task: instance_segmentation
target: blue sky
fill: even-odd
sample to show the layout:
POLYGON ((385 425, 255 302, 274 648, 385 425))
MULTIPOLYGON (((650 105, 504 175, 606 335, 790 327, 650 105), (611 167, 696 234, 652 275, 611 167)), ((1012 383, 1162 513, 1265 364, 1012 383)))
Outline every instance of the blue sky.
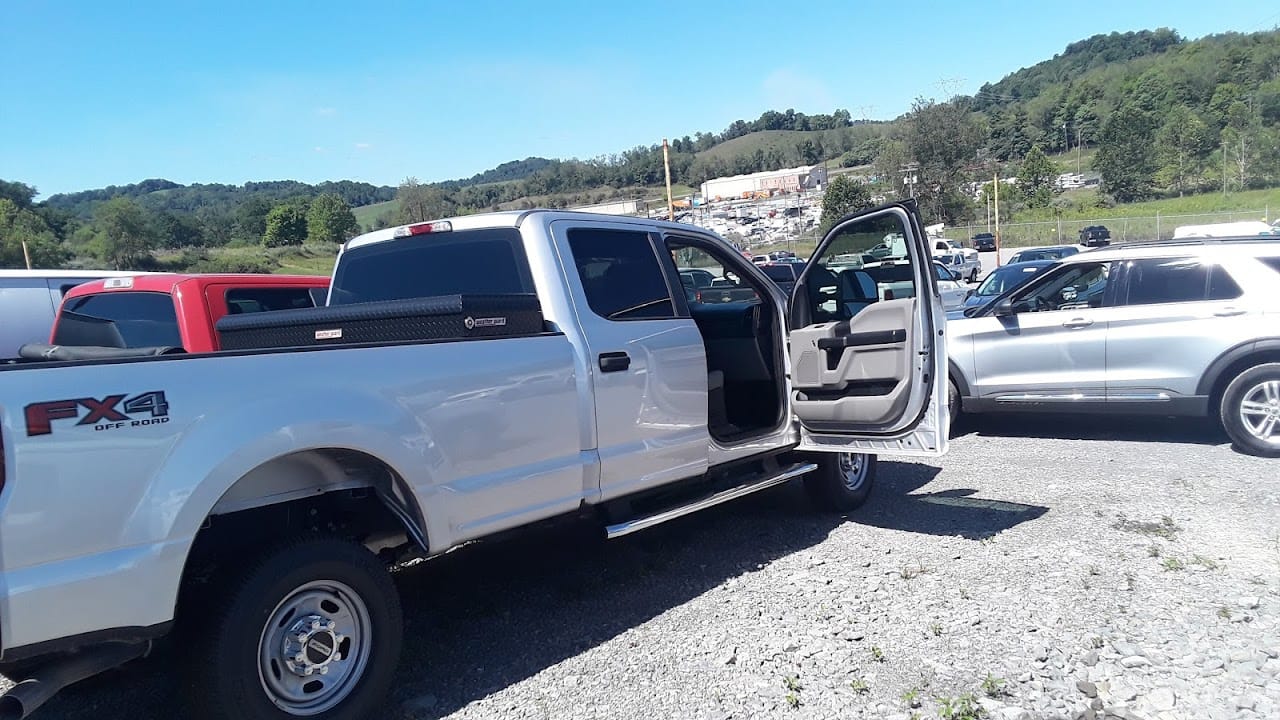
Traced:
POLYGON ((588 158, 699 131, 719 131, 736 118, 752 119, 768 109, 821 113, 843 106, 856 117, 894 118, 917 96, 942 97, 950 80, 961 93, 1058 53, 1070 42, 1095 34, 1166 26, 1192 38, 1213 32, 1266 30, 1280 23, 1278 8, 1255 0, 1121 0, 1051 3, 1021 1, 876 3, 860 2, 550 2, 242 2, 99 2, 6 1, 0 41, 0 178, 36 185, 42 196, 160 177, 182 183, 293 179, 309 182, 350 179, 393 185, 409 175, 428 181, 470 176, 504 161, 532 156, 588 158))

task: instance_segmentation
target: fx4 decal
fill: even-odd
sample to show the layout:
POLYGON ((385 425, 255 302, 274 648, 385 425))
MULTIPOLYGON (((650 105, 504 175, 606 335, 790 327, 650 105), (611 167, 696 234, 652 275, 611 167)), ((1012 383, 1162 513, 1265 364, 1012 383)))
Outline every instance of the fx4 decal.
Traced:
POLYGON ((59 420, 78 419, 77 425, 91 425, 96 432, 126 427, 135 427, 169 422, 168 405, 163 391, 151 391, 129 397, 125 394, 110 395, 100 400, 95 398, 79 398, 29 404, 25 409, 26 431, 28 437, 52 434, 52 421, 59 420))

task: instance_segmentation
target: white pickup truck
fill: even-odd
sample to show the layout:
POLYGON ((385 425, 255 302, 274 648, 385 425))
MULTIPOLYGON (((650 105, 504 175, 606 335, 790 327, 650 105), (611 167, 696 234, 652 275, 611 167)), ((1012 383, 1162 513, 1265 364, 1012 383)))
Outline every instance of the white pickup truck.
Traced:
POLYGON ((721 238, 691 225, 548 210, 478 215, 375 231, 347 242, 337 258, 327 306, 219 320, 223 351, 205 354, 36 347, 40 357, 65 359, 0 367, 0 670, 19 683, 0 699, 0 718, 23 718, 63 686, 145 654, 156 639, 172 633, 194 673, 191 715, 217 719, 372 717, 388 692, 400 651, 402 614, 388 568, 538 521, 590 516, 613 538, 800 477, 821 508, 848 512, 868 497, 878 454, 939 455, 946 451, 944 319, 929 250, 913 203, 879 207, 842 220, 822 241, 788 301, 775 284, 721 238), (865 279, 823 259, 866 251, 890 231, 906 237, 917 293, 887 301, 865 291, 865 279), (680 268, 707 268, 745 291, 705 298, 682 282, 680 268))

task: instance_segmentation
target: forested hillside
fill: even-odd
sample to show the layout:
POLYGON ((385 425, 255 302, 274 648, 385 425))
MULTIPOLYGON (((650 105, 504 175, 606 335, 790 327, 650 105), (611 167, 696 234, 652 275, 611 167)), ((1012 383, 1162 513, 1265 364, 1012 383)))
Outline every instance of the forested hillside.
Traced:
MULTIPOLYGON (((917 180, 912 189, 931 219, 956 224, 975 217, 985 203, 971 191, 996 173, 1019 178, 1015 189, 1002 190, 1001 201, 1012 208, 1074 210, 1053 185, 1060 169, 1046 155, 1088 148, 1092 171, 1102 174, 1102 191, 1089 201, 1101 205, 1208 191, 1228 192, 1280 185, 1280 31, 1217 35, 1189 41, 1168 29, 1096 36, 1071 44, 1052 58, 982 86, 973 96, 917 100, 909 112, 891 122, 855 122, 845 109, 817 115, 769 110, 753 121, 737 120, 720 132, 699 132, 670 141, 672 182, 692 188, 713 177, 827 161, 843 167, 871 166, 860 174, 886 196, 902 191, 903 168, 912 167, 917 180)), ((348 181, 309 184, 291 181, 183 185, 160 179, 34 200, 37 191, 19 181, 0 182, 0 266, 22 267, 24 239, 34 264, 270 270, 293 245, 335 243, 362 230, 350 208, 397 200, 371 222, 377 226, 503 207, 575 205, 640 194, 664 182, 661 144, 652 143, 586 160, 531 157, 502 164, 468 178, 427 184, 409 176, 395 188, 348 181), (243 252, 209 253, 227 246, 243 252)))

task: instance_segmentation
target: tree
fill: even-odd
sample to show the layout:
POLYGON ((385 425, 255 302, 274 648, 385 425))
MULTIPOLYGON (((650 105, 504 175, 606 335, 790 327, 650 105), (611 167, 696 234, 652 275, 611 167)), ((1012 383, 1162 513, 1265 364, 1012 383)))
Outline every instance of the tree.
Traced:
POLYGON ((276 247, 300 245, 306 240, 308 228, 306 208, 298 203, 291 202, 277 205, 268 212, 266 219, 266 228, 262 240, 262 244, 267 247, 276 247))
POLYGON ((1035 144, 1027 154, 1023 161, 1018 174, 1018 182, 1028 208, 1040 208, 1049 206, 1057 190, 1055 182, 1060 168, 1041 151, 1039 146, 1035 144))
POLYGON ((204 246, 205 242, 202 228, 196 218, 188 214, 177 214, 166 211, 162 211, 156 214, 155 227, 158 240, 163 247, 173 249, 204 246))
POLYGON ((1104 123, 1099 147, 1093 166, 1102 174, 1103 190, 1120 202, 1129 202, 1147 197, 1151 194, 1156 164, 1155 146, 1152 141, 1155 129, 1155 123, 1153 117, 1131 104, 1125 104, 1116 110, 1104 123))
POLYGON ((340 243, 357 233, 359 229, 356 219, 347 203, 336 194, 323 194, 313 200, 307 213, 307 238, 310 242, 325 243, 340 243))
POLYGON ((1207 126, 1197 115, 1184 105, 1176 105, 1170 111, 1155 138, 1160 166, 1157 177, 1163 184, 1177 188, 1179 196, 1183 195, 1188 184, 1198 176, 1211 147, 1211 140, 1207 126))
POLYGON ((98 231, 90 248, 114 269, 118 270, 134 268, 148 258, 157 241, 152 221, 147 211, 128 197, 116 197, 98 206, 94 213, 94 225, 98 231))
MULTIPOLYGON (((400 221, 404 224, 430 221, 451 215, 454 204, 443 190, 437 186, 421 184, 415 177, 408 177, 400 184, 396 196, 400 206, 400 221)), ((528 185, 538 174, 525 181, 528 185)))
POLYGON ((985 136, 969 108, 960 100, 942 103, 917 98, 906 119, 904 138, 910 156, 919 164, 918 181, 914 191, 921 204, 934 219, 954 223, 969 214, 971 207, 970 199, 963 191, 968 167, 974 160, 985 136))
POLYGON ((69 253, 59 242, 42 218, 30 209, 23 208, 8 197, 0 197, 0 268, 25 268, 28 255, 33 268, 57 268, 68 259, 69 253), (25 255, 23 247, 24 241, 26 245, 25 255))
POLYGON ((870 191, 866 185, 846 175, 837 175, 829 181, 822 200, 822 211, 820 221, 821 231, 825 233, 842 217, 850 213, 869 207, 873 204, 870 191))

